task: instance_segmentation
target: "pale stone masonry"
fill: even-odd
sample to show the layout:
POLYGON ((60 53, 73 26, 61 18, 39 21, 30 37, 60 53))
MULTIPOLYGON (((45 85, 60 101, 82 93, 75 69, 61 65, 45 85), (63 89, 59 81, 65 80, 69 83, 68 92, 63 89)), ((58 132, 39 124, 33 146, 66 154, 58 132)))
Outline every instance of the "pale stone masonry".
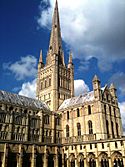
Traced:
POLYGON ((68 65, 65 64, 62 44, 60 24, 59 17, 58 4, 56 0, 52 24, 52 27, 48 52, 46 58, 46 63, 43 62, 43 58, 42 51, 40 51, 40 56, 38 66, 37 85, 37 89, 36 93, 37 99, 34 99, 3 91, 0 91, 0 167, 121 167, 125 166, 125 138, 123 134, 121 118, 115 86, 112 84, 109 86, 102 87, 99 78, 95 75, 92 81, 93 89, 92 91, 77 97, 74 96, 74 67, 72 59, 72 53, 69 54, 69 60, 68 65))

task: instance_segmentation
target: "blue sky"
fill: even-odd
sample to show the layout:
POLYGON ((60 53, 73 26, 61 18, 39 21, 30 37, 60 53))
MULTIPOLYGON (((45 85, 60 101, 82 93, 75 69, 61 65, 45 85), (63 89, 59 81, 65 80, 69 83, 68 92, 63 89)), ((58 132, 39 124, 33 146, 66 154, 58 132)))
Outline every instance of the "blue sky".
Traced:
MULTIPOLYGON (((100 77, 102 88, 106 83, 109 84, 114 82, 118 90, 118 96, 120 104, 125 105, 125 33, 125 4, 124 0, 109 0, 105 1, 103 0, 99 1, 81 0, 77 1, 73 0, 58 0, 59 5, 61 28, 62 32, 63 44, 65 55, 65 60, 67 64, 70 49, 73 51, 73 60, 75 68, 75 78, 77 85, 77 89, 79 93, 87 89, 92 90, 92 77, 96 74, 100 77)), ((1 78, 0 83, 0 89, 16 93, 24 94, 28 96, 34 96, 35 88, 35 81, 40 50, 43 50, 44 62, 45 60, 49 42, 52 16, 52 12, 55 4, 54 0, 28 0, 24 1, 10 0, 12 1, 4 0, 0 0, 0 18, 1 22, 0 27, 0 74, 1 78)))

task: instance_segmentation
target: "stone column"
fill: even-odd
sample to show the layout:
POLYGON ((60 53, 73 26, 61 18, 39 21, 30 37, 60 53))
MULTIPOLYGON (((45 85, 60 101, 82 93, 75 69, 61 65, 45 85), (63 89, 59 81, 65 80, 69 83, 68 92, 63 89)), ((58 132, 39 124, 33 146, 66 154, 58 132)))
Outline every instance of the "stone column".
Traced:
POLYGON ((23 159, 23 152, 22 145, 19 145, 19 151, 18 158, 17 167, 22 167, 23 159))
POLYGON ((49 157, 47 150, 47 146, 45 144, 44 151, 44 156, 43 163, 43 167, 48 167, 48 155, 49 157))
POLYGON ((59 153, 57 146, 55 149, 55 162, 54 167, 58 167, 59 161, 58 163, 59 159, 58 161, 59 153))
POLYGON ((43 114, 41 110, 40 119, 40 131, 39 138, 39 142, 42 142, 42 137, 43 131, 42 127, 43 129, 43 114))
POLYGON ((8 154, 8 144, 5 144, 4 147, 4 152, 3 156, 2 167, 7 167, 8 154))
POLYGON ((121 148, 123 149, 121 149, 122 151, 123 163, 124 165, 125 163, 125 154, 124 149, 125 151, 124 145, 124 143, 121 148))
POLYGON ((64 167, 64 149, 62 149, 62 167, 64 167))
POLYGON ((25 139, 23 140, 28 141, 28 128, 29 118, 27 114, 26 121, 26 128, 25 135, 25 139))
POLYGON ((77 146, 75 146, 75 167, 78 167, 77 154, 77 146))
POLYGON ((70 167, 69 155, 69 151, 68 149, 67 158, 67 167, 70 167))
POLYGON ((36 152, 36 148, 34 144, 32 147, 32 154, 31 167, 36 167, 36 155, 37 157, 36 152))
POLYGON ((98 144, 96 149, 95 147, 95 151, 96 161, 96 167, 99 167, 99 163, 98 156, 98 144))
POLYGON ((84 166, 87 167, 87 155, 86 151, 86 147, 85 145, 83 150, 84 158, 84 166))
POLYGON ((109 163, 109 167, 112 167, 111 155, 110 144, 109 142, 107 148, 108 146, 108 153, 109 163))

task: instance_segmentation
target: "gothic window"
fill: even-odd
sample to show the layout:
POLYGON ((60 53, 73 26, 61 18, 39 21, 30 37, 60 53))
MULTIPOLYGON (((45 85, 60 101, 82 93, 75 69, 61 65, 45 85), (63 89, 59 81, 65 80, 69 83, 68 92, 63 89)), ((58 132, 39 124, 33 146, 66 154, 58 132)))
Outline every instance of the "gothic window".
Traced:
POLYGON ((104 105, 104 110, 106 116, 106 105, 104 105))
POLYGON ((32 128, 36 128, 37 124, 37 119, 36 118, 32 118, 31 121, 31 126, 32 128))
POLYGON ((60 125, 60 118, 56 118, 56 125, 60 125))
POLYGON ((49 115, 46 115, 44 118, 44 122, 45 124, 49 124, 49 115))
POLYGON ((77 132, 78 136, 81 136, 81 127, 80 123, 77 123, 77 132))
POLYGON ((17 116, 15 119, 15 124, 21 125, 22 123, 22 117, 21 116, 17 116))
POLYGON ((90 157, 89 163, 89 167, 96 167, 96 163, 95 159, 91 158, 90 157))
POLYGON ((77 117, 80 117, 80 112, 78 107, 77 110, 77 117))
POLYGON ((93 132, 92 121, 89 120, 88 122, 89 134, 93 134, 93 132))
POLYGON ((115 137, 114 134, 114 125, 112 120, 111 123, 112 135, 113 139, 115 137))
POLYGON ((88 105, 88 115, 92 114, 91 113, 91 107, 92 106, 88 105))
POLYGON ((109 139, 109 125, 108 120, 106 120, 106 124, 107 136, 109 139))
POLYGON ((119 136, 119 129, 118 131, 119 127, 117 122, 116 124, 116 133, 118 138, 119 136))
POLYGON ((124 167, 123 162, 123 160, 118 158, 119 159, 114 159, 114 164, 113 162, 114 166, 115 167, 124 167))
POLYGON ((69 111, 67 111, 67 120, 69 120, 69 111))
POLYGON ((101 167, 109 167, 109 163, 108 160, 104 158, 105 159, 101 159, 101 167))
POLYGON ((49 78, 49 86, 51 86, 51 78, 49 78))
POLYGON ((66 137, 69 137, 69 125, 66 125, 66 137))
POLYGON ((110 117, 112 115, 111 110, 111 106, 109 106, 109 111, 110 117))
POLYGON ((47 86, 47 81, 45 79, 45 89, 47 86))

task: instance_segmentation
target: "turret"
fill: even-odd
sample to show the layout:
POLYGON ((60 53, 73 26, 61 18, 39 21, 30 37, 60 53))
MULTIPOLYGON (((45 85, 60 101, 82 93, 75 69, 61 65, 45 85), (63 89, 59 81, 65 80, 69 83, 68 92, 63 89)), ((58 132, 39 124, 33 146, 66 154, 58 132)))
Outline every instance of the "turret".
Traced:
POLYGON ((110 88, 110 92, 113 98, 114 97, 116 100, 117 98, 116 92, 117 90, 115 87, 113 83, 111 83, 109 90, 110 88))
POLYGON ((98 75, 95 75, 92 81, 93 83, 93 85, 94 97, 99 100, 101 97, 101 90, 100 81, 98 77, 96 76, 98 75))

